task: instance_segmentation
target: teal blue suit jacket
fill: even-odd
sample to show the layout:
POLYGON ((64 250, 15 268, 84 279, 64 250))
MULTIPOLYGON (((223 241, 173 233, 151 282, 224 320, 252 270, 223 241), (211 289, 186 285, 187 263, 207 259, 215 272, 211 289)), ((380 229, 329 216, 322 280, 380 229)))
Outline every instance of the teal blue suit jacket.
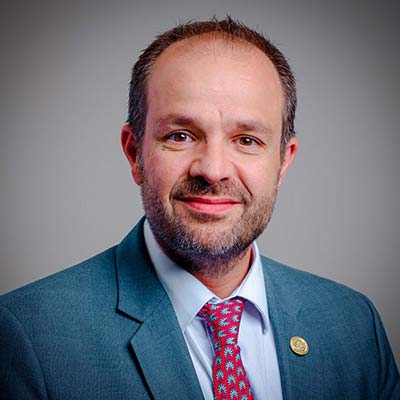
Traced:
MULTIPOLYGON (((203 399, 201 389, 171 303, 155 274, 144 243, 142 223, 139 223, 122 243, 76 266, 3 296, 0 301, 0 399, 86 399, 158 399, 203 399)), ((380 318, 370 301, 362 295, 336 283, 285 266, 263 257, 264 272, 270 316, 274 332, 282 382, 284 399, 297 400, 307 399, 332 400, 400 399, 400 384, 399 375, 380 318), (292 352, 289 345, 290 338, 296 335, 305 338, 310 346, 309 354, 301 357, 292 352)))

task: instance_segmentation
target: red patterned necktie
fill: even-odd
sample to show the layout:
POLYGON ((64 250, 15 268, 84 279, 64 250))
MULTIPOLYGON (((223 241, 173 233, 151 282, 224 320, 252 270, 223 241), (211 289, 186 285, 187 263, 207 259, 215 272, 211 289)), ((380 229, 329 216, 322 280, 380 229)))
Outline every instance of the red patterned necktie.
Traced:
POLYGON ((240 322, 244 305, 244 300, 238 297, 236 297, 220 303, 213 303, 209 302, 203 306, 199 313, 200 316, 206 319, 212 333, 214 344, 213 379, 214 400, 254 400, 249 383, 240 355, 240 348, 238 344, 238 338, 240 322))

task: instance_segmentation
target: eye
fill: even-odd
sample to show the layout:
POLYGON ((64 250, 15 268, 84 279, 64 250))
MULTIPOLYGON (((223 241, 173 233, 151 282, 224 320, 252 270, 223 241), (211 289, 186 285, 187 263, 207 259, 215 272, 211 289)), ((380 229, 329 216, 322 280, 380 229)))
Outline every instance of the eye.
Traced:
POLYGON ((167 140, 177 143, 184 143, 193 141, 193 138, 187 133, 182 131, 178 131, 168 135, 167 138, 167 140))
POLYGON ((242 136, 237 139, 237 143, 238 143, 242 146, 248 147, 260 145, 259 141, 251 137, 246 136, 242 136))

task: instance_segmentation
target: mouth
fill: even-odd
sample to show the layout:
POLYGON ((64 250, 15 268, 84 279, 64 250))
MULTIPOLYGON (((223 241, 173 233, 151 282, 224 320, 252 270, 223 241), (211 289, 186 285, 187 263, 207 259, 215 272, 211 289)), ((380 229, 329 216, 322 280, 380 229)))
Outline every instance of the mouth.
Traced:
POLYGON ((203 197, 204 196, 190 196, 186 197, 177 199, 191 210, 203 213, 210 214, 222 214, 235 208, 241 204, 241 202, 235 199, 227 198, 203 197))

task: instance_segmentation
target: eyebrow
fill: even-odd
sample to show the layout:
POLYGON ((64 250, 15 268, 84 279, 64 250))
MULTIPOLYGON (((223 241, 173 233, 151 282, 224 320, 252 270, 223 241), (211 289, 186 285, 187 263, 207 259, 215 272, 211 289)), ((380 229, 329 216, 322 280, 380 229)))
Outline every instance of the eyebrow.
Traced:
POLYGON ((269 125, 266 125, 257 121, 251 120, 244 120, 242 121, 238 121, 234 124, 236 129, 243 132, 259 132, 264 134, 271 137, 272 129, 269 125))
POLYGON ((195 119, 190 117, 178 114, 169 114, 157 120, 155 124, 155 127, 157 131, 166 126, 169 125, 187 126, 195 124, 195 119))
MULTIPOLYGON (((244 120, 233 121, 228 125, 232 127, 232 130, 243 132, 258 132, 266 135, 267 136, 271 136, 272 130, 271 126, 251 119, 242 119, 244 120)), ((186 126, 201 125, 196 118, 191 117, 185 115, 172 113, 158 119, 155 124, 155 128, 157 131, 160 130, 166 126, 174 125, 179 126, 186 126)))

